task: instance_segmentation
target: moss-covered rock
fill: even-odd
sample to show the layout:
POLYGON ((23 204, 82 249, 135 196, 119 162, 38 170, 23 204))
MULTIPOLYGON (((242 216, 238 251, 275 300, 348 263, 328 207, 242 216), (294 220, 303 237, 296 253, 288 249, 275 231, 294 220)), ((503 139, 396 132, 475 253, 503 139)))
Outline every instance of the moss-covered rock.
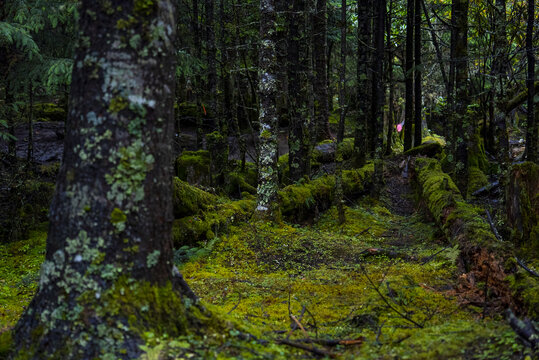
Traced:
POLYGON ((210 207, 216 204, 217 200, 216 196, 190 185, 176 177, 174 179, 173 203, 174 207, 174 214, 175 218, 179 218, 196 214, 206 210, 210 207))
POLYGON ((467 199, 476 191, 489 184, 488 178, 479 167, 474 167, 468 168, 468 178, 467 195, 467 199))
POLYGON ((197 151, 185 151, 176 159, 175 166, 175 170, 176 176, 182 180, 192 184, 200 185, 205 187, 209 187, 211 183, 210 168, 210 156, 208 151, 202 150, 197 151))
POLYGON ((38 121, 65 121, 67 118, 67 113, 65 109, 53 103, 39 103, 34 105, 33 110, 33 117, 38 121))

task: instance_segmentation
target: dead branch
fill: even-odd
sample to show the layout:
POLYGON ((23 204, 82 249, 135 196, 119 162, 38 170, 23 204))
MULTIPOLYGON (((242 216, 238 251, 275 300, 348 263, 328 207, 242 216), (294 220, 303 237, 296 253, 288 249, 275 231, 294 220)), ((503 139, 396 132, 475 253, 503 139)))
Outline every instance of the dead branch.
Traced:
POLYGON ((521 320, 515 316, 511 309, 506 310, 506 316, 508 321, 510 325, 513 329, 526 343, 530 345, 532 349, 539 349, 539 332, 534 325, 529 319, 521 320))
POLYGON ((364 341, 364 337, 359 337, 361 338, 353 339, 312 339, 308 338, 304 339, 298 339, 294 340, 297 342, 304 343, 314 343, 325 346, 334 346, 341 345, 346 346, 361 345, 364 341))
POLYGON ((277 344, 282 344, 290 346, 304 350, 320 356, 327 356, 333 358, 335 358, 338 354, 333 353, 322 349, 317 348, 313 346, 309 346, 299 343, 295 342, 285 339, 279 339, 281 340, 277 340, 277 344))
POLYGON ((413 256, 408 255, 404 253, 386 249, 376 248, 369 248, 360 252, 359 256, 363 257, 363 258, 371 256, 385 256, 389 258, 398 258, 403 259, 409 261, 413 261, 417 260, 417 258, 413 256))
POLYGON ((518 264, 519 265, 525 270, 532 275, 536 277, 539 277, 539 274, 535 271, 526 266, 524 262, 520 259, 517 257, 515 257, 516 260, 518 264))

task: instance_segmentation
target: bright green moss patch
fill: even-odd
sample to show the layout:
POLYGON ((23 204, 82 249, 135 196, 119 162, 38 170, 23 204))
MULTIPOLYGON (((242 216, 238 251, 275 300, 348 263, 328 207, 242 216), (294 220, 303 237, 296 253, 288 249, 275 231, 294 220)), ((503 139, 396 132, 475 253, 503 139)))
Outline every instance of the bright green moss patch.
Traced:
POLYGON ((197 151, 185 151, 176 159, 175 168, 176 176, 182 180, 191 184, 195 184, 205 186, 210 186, 211 179, 210 176, 210 156, 208 151, 202 150, 197 151))
POLYGON ((470 167, 468 170, 468 180, 467 193, 468 191, 467 198, 468 198, 476 191, 489 184, 488 178, 487 177, 480 168, 476 167, 470 167))
POLYGON ((0 244, 0 333, 12 328, 33 296, 37 288, 40 266, 44 259, 45 252, 46 230, 47 224, 43 224, 37 230, 31 231, 28 239, 6 244, 0 244))
POLYGON ((33 117, 39 121, 65 121, 67 117, 67 113, 65 109, 53 103, 37 103, 39 104, 34 104, 33 109, 33 117))

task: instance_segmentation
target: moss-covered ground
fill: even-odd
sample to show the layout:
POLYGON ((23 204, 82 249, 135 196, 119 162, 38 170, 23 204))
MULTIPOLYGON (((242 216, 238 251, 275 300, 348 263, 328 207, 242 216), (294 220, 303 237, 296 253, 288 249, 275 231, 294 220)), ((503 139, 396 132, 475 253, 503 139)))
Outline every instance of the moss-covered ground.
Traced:
MULTIPOLYGON (((480 307, 460 305, 455 295, 457 272, 455 261, 459 251, 448 245, 440 229, 419 211, 409 215, 396 215, 376 200, 364 198, 346 209, 346 223, 340 227, 336 222, 337 215, 334 206, 323 213, 309 225, 288 223, 276 224, 246 221, 230 225, 227 232, 203 243, 197 248, 184 249, 176 259, 183 276, 207 308, 228 324, 225 332, 194 332, 179 338, 146 334, 145 359, 219 359, 223 358, 290 359, 335 357, 345 359, 522 359, 523 350, 514 333, 500 314, 486 312, 480 307), (281 343, 288 342, 310 349, 306 350, 281 343)), ((0 333, 11 329, 36 290, 39 266, 44 256, 46 230, 44 226, 32 232, 29 240, 0 245, 0 333)))

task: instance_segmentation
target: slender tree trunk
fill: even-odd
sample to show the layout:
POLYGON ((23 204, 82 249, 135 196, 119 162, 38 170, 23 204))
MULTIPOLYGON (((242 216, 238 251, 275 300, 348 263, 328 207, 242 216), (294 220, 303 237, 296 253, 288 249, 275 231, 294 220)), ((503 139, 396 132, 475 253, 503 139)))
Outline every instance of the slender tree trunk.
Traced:
POLYGON ((421 6, 425 15, 425 19, 427 23, 431 37, 431 41, 435 50, 440 70, 441 75, 446 89, 446 96, 449 96, 449 81, 446 72, 442 55, 438 41, 436 36, 435 31, 430 20, 430 16, 428 11, 424 0, 421 0, 421 6))
POLYGON ((407 0, 406 38, 405 69, 405 115, 404 138, 404 151, 411 149, 413 145, 412 137, 413 133, 413 123, 414 119, 413 112, 413 86, 414 60, 413 62, 414 50, 413 48, 414 44, 413 40, 414 34, 414 18, 415 20, 414 11, 414 0, 407 0))
POLYGON ((469 103, 468 94, 468 51, 467 47, 468 21, 468 0, 454 0, 455 4, 454 13, 456 29, 455 50, 455 79, 456 85, 455 108, 453 119, 453 123, 454 129, 453 138, 456 143, 455 163, 455 177, 456 183, 462 194, 467 194, 468 172, 468 149, 473 149, 469 142, 472 140, 474 130, 470 119, 467 115, 467 107, 469 103))
POLYGON ((306 174, 307 164, 309 160, 307 156, 308 150, 306 147, 304 121, 302 117, 305 105, 303 95, 301 70, 303 69, 302 65, 300 49, 303 49, 300 27, 301 22, 305 8, 305 0, 292 0, 291 7, 288 17, 288 25, 289 29, 288 42, 288 93, 290 120, 289 133, 289 155, 290 177, 292 182, 298 181, 306 174))
POLYGON ((415 56, 414 57, 414 95, 415 99, 414 124, 415 124, 414 131, 414 146, 419 146, 422 141, 422 79, 421 75, 422 73, 421 66, 422 68, 421 59, 421 0, 415 0, 415 6, 414 42, 415 42, 414 49, 415 56))
POLYGON ((214 25, 214 0, 205 0, 206 22, 206 37, 207 59, 208 70, 207 89, 209 98, 208 105, 208 109, 211 113, 211 126, 213 131, 219 130, 219 126, 220 114, 218 114, 217 103, 217 80, 216 57, 217 56, 214 25))
POLYGON ((313 23, 314 36, 313 43, 314 51, 315 73, 314 93, 315 99, 316 131, 316 140, 319 141, 331 138, 329 123, 328 97, 327 78, 327 0, 316 0, 316 12, 313 23))
POLYGON ((393 65, 394 51, 392 43, 392 31, 391 33, 392 19, 393 7, 394 1, 390 0, 389 6, 389 10, 386 21, 387 27, 386 33, 387 38, 386 42, 387 52, 387 71, 389 91, 389 101, 388 112, 387 116, 388 118, 387 139, 385 155, 390 155, 392 152, 393 128, 395 123, 394 118, 394 98, 395 88, 394 90, 393 65))
POLYGON ((346 94, 346 51, 347 9, 347 0, 341 0, 341 34, 340 39, 341 43, 340 56, 340 62, 339 95, 340 117, 337 137, 336 152, 335 188, 335 200, 338 212, 338 218, 339 224, 343 224, 345 221, 345 215, 343 195, 342 176, 342 164, 343 160, 342 155, 342 144, 344 136, 344 130, 346 111, 347 107, 345 98, 346 94))
MULTIPOLYGON (((202 100, 201 92, 202 84, 202 80, 200 72, 198 72, 195 77, 195 99, 197 107, 196 115, 196 133, 197 149, 202 149, 203 147, 204 134, 203 123, 203 113, 202 100)), ((202 60, 202 45, 200 31, 199 6, 198 0, 193 0, 193 17, 192 28, 194 36, 194 42, 195 52, 197 59, 202 60)))
POLYGON ((527 14, 528 16, 527 24, 526 43, 527 60, 528 64, 527 71, 527 87, 528 91, 527 102, 527 123, 526 146, 526 159, 533 162, 539 162, 538 142, 539 132, 539 124, 535 116, 535 109, 534 105, 535 89, 534 85, 535 79, 535 61, 536 51, 534 51, 533 42, 533 38, 535 11, 535 0, 528 0, 527 14))
MULTIPOLYGON (((383 176, 383 134, 384 122, 383 118, 385 101, 385 90, 383 72, 383 61, 375 61, 373 68, 373 84, 375 84, 373 97, 374 109, 374 127, 376 135, 375 140, 374 165, 374 191, 378 196, 384 183, 383 176)), ((384 59, 384 38, 386 7, 386 0, 377 0, 374 7, 375 21, 374 30, 375 28, 374 42, 377 59, 384 59)))
POLYGON ((361 167, 365 164, 368 147, 367 145, 368 141, 367 133, 368 123, 368 116, 371 106, 369 99, 370 94, 369 89, 370 80, 369 66, 371 50, 370 49, 372 29, 370 13, 369 0, 359 0, 357 8, 358 24, 357 34, 358 42, 357 73, 357 114, 354 141, 354 167, 361 167))
MULTIPOLYGON (((457 28, 455 12, 456 14, 456 0, 452 0, 451 5, 450 50, 449 74, 448 83, 448 93, 447 102, 446 119, 451 119, 455 110, 455 68, 456 64, 455 60, 455 56, 457 37, 457 28)), ((450 139, 452 150, 456 146, 454 137, 453 136, 453 132, 455 125, 452 121, 447 121, 445 128, 446 132, 445 133, 446 139, 450 139)))
POLYGON ((175 2, 164 0, 143 5, 129 0, 115 1, 120 10, 111 14, 103 10, 102 3, 86 0, 81 5, 80 18, 81 38, 91 40, 77 49, 72 83, 64 157, 51 207, 45 262, 42 266, 39 290, 15 328, 15 354, 34 359, 49 358, 76 359, 112 358, 121 359, 140 358, 144 332, 153 332, 157 335, 179 336, 186 333, 188 312, 182 300, 183 295, 191 294, 173 265, 172 226, 172 152, 175 57, 175 2), (141 42, 135 46, 129 46, 130 34, 140 34, 141 42), (118 27, 118 19, 130 18, 129 27, 118 27), (157 24, 167 30, 155 32, 157 24), (96 67, 100 76, 94 76, 96 67))
POLYGON ((33 105, 34 107, 33 86, 32 81, 29 82, 28 95, 29 100, 28 109, 28 132, 27 155, 27 162, 30 163, 33 159, 33 143, 34 145, 33 136, 33 105))
POLYGON ((257 212, 259 217, 274 220, 278 217, 278 209, 277 194, 278 186, 277 155, 278 147, 277 143, 278 129, 278 123, 276 101, 278 89, 276 62, 275 25, 276 18, 274 0, 260 0, 260 36, 261 40, 259 54, 259 84, 260 114, 259 118, 260 124, 259 184, 257 191, 257 212))

